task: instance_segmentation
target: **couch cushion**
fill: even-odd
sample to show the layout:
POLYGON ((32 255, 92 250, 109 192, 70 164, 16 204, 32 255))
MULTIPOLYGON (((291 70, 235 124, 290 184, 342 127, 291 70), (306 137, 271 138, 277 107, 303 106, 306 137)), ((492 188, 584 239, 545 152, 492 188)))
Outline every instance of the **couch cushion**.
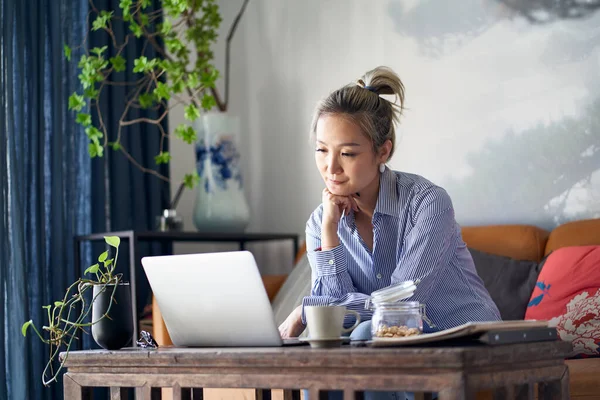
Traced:
POLYGON ((484 284, 498 308, 503 320, 519 320, 524 319, 527 306, 538 277, 542 264, 535 261, 521 260, 517 260, 512 258, 486 253, 470 248, 470 250, 476 269, 484 284))
POLYGON ((578 246, 576 247, 565 247, 554 251, 548 256, 540 274, 528 306, 525 319, 549 320, 551 326, 556 326, 561 339, 572 342, 578 356, 600 356, 600 246, 578 246))
POLYGON ((298 261, 277 293, 272 303, 272 306, 277 326, 279 326, 295 308, 301 304, 304 297, 310 295, 311 283, 311 269, 306 252, 298 261))
POLYGON ((526 225, 494 225, 490 226, 474 226, 462 228, 462 237, 468 247, 484 252, 513 258, 519 260, 527 260, 540 261, 544 256, 544 252, 549 234, 549 232, 534 226, 526 225))
POLYGON ((600 245, 600 219, 591 219, 566 223, 557 227, 551 232, 546 245, 545 252, 546 255, 555 250, 563 247, 574 246, 600 245))

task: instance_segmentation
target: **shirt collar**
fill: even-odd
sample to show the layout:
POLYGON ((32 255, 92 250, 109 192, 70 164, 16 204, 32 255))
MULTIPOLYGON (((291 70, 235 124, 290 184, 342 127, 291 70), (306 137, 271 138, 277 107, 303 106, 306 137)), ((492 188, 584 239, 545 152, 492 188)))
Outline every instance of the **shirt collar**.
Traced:
POLYGON ((397 179, 396 173, 386 166, 385 171, 381 174, 379 192, 374 214, 380 213, 389 215, 395 217, 399 217, 400 212, 399 207, 397 179))

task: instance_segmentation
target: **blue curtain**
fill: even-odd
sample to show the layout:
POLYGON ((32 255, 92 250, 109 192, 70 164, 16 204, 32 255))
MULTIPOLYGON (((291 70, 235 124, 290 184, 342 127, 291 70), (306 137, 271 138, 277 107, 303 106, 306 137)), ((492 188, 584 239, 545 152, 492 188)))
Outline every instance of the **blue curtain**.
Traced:
POLYGON ((73 113, 67 110, 68 95, 78 88, 76 65, 64 61, 63 43, 82 40, 88 8, 87 0, 41 0, 36 2, 19 0, 0 0, 0 124, 1 128, 0 145, 0 321, 0 399, 41 399, 62 398, 62 385, 57 383, 45 389, 41 382, 41 374, 46 361, 47 351, 33 334, 24 339, 19 330, 24 321, 32 319, 38 323, 43 322, 42 307, 61 297, 67 285, 75 279, 73 269, 73 235, 91 232, 90 190, 91 166, 87 150, 87 139, 81 128, 75 124, 73 113))

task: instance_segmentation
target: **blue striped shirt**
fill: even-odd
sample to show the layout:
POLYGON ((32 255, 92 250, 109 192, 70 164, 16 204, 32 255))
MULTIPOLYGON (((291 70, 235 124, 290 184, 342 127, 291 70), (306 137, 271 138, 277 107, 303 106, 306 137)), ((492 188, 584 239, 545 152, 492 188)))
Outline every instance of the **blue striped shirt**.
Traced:
MULTIPOLYGON (((360 313, 362 321, 371 319, 372 311, 365 309, 365 301, 374 291, 402 281, 422 279, 414 294, 406 301, 418 301, 426 305, 426 315, 437 326, 433 330, 424 322, 424 331, 447 329, 471 321, 492 321, 501 319, 499 312, 477 273, 470 253, 462 239, 460 228, 456 221, 451 200, 445 190, 417 175, 393 171, 387 168, 380 178, 379 194, 372 221, 374 229, 373 246, 372 252, 364 243, 355 225, 353 211, 342 218, 338 226, 340 245, 330 250, 321 250, 321 225, 323 210, 322 204, 313 213, 306 225, 306 241, 309 261, 312 269, 312 284, 311 295, 303 298, 303 306, 318 305, 343 305, 360 313)), ((355 317, 347 316, 345 325, 351 325, 355 317)))

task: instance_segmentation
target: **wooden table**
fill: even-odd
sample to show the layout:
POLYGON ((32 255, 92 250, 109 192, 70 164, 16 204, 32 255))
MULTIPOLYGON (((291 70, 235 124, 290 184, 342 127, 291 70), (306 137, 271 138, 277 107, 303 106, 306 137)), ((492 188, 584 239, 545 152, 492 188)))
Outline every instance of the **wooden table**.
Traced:
POLYGON ((343 390, 345 398, 355 398, 356 392, 364 390, 401 390, 417 392, 439 392, 439 400, 472 399, 480 389, 495 388, 495 398, 513 398, 514 393, 520 398, 533 398, 534 383, 538 383, 539 399, 569 399, 569 375, 564 360, 571 350, 571 344, 563 342, 542 342, 537 343, 496 346, 374 348, 345 346, 334 349, 312 349, 306 346, 277 348, 186 348, 166 347, 154 350, 136 348, 117 351, 94 350, 70 352, 66 363, 67 371, 64 376, 64 394, 66 400, 77 400, 86 398, 84 387, 110 386, 112 399, 120 399, 125 387, 136 387, 137 398, 152 399, 157 391, 152 388, 173 387, 174 399, 182 399, 182 388, 249 388, 308 389, 312 400, 319 399, 320 390, 343 390))

